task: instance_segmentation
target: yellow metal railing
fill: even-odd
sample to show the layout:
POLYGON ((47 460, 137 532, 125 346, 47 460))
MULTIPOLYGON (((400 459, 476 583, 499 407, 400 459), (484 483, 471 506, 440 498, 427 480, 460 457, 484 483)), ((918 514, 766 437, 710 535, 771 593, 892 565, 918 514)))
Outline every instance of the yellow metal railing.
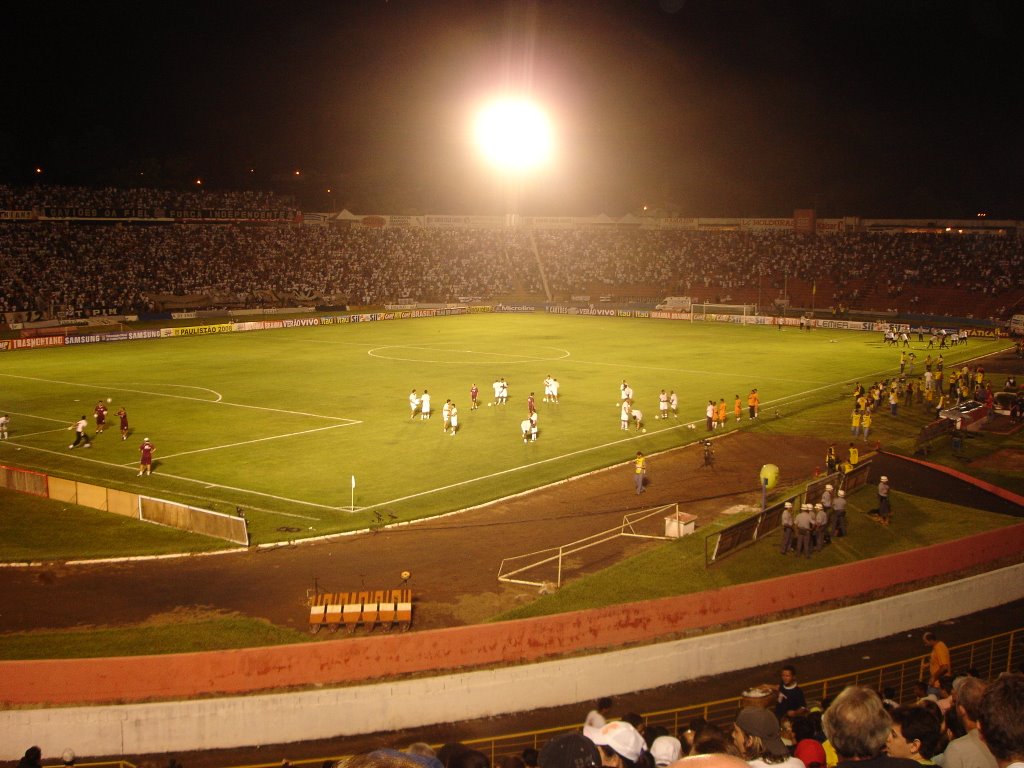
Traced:
MULTIPOLYGON (((920 679, 922 662, 927 662, 928 656, 924 655, 825 679, 801 683, 807 700, 812 702, 835 696, 848 685, 864 685, 880 691, 892 687, 896 701, 906 701, 912 697, 914 683, 920 679)), ((1012 668, 1018 660, 1024 660, 1024 628, 950 647, 951 667, 956 671, 974 669, 981 678, 991 679, 1012 668)), ((666 727, 671 735, 685 729, 691 720, 700 717, 711 723, 727 724, 733 721, 742 704, 742 697, 736 697, 643 714, 645 723, 666 727)), ((506 755, 518 754, 527 747, 538 748, 553 736, 563 733, 580 731, 580 723, 561 727, 471 740, 462 742, 490 756, 493 765, 496 759, 506 755)))
MULTIPOLYGON (((920 679, 922 664, 929 656, 923 655, 824 679, 801 684, 809 703, 834 696, 848 685, 865 685, 880 691, 892 687, 896 701, 905 701, 912 697, 914 683, 920 679)), ((974 669, 981 678, 992 679, 1024 659, 1024 628, 950 647, 951 665, 955 671, 974 669)), ((709 722, 721 724, 732 723, 744 700, 740 696, 643 714, 646 724, 664 726, 673 735, 684 729, 692 719, 700 717, 709 722)), ((467 745, 488 755, 493 766, 502 756, 519 754, 528 747, 540 749, 546 741, 560 734, 580 731, 582 725, 575 723, 570 725, 462 741, 467 745)), ((348 756, 322 756, 290 760, 292 766, 319 765, 344 759, 348 756)), ((137 768, 126 761, 76 763, 77 768, 137 768)), ((233 767, 238 768, 279 768, 280 762, 233 767)))

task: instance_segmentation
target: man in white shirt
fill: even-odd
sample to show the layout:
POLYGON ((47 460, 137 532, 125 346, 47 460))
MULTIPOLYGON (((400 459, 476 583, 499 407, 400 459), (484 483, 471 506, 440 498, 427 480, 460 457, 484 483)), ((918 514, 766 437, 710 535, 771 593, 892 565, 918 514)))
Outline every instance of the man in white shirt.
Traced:
POLYGON ((596 704, 596 708, 592 710, 587 714, 584 725, 584 728, 600 729, 607 724, 606 716, 610 710, 613 702, 610 697, 601 697, 596 704))

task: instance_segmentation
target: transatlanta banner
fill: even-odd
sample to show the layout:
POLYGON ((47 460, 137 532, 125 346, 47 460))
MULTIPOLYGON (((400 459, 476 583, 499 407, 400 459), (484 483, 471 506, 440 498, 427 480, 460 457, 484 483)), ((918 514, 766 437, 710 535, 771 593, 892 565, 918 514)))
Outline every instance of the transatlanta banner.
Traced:
POLYGON ((7 349, 11 350, 20 349, 28 349, 59 346, 65 346, 66 336, 43 336, 41 337, 22 338, 3 341, 1 349, 7 349))

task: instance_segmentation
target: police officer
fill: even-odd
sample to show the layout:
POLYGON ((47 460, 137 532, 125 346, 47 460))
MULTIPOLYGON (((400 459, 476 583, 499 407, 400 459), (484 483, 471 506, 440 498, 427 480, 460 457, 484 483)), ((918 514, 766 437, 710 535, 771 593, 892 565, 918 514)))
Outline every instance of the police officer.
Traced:
POLYGON ((794 523, 792 511, 793 504, 790 502, 785 502, 783 511, 781 516, 782 536, 782 542, 780 548, 780 554, 786 555, 792 547, 793 539, 793 523, 794 523))

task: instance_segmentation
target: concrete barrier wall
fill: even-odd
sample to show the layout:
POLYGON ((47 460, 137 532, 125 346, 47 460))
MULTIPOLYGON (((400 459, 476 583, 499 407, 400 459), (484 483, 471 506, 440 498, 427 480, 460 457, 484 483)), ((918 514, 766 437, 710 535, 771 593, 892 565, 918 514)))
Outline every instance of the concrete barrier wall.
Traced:
POLYGON ((768 614, 813 606, 827 601, 855 597, 894 586, 956 571, 1024 552, 1024 523, 907 552, 825 569, 813 581, 800 574, 694 594, 524 620, 413 633, 348 638, 320 643, 165 656, 0 662, 1 700, 4 706, 36 706, 188 698, 204 695, 231 695, 314 685, 344 685, 414 673, 428 673, 498 664, 522 664, 566 654, 594 652, 636 643, 650 643, 686 630, 746 622, 768 614))
POLYGON ((107 489, 107 511, 120 515, 133 518, 138 518, 139 514, 138 507, 138 494, 112 489, 107 489))
POLYGON ((103 511, 107 511, 107 488, 100 486, 78 482, 77 484, 77 503, 84 506, 103 511))
POLYGON ((72 745, 80 754, 125 755, 211 749, 308 740, 424 726, 584 701, 732 671, 740 667, 753 667, 792 658, 794 648, 809 654, 900 632, 1024 598, 1024 563, 970 578, 849 607, 762 625, 609 652, 499 668, 363 685, 298 692, 139 704, 0 711, 0 759, 17 759, 27 744, 41 743, 53 758, 64 745, 72 745))
POLYGON ((67 503, 77 503, 77 482, 61 478, 50 476, 48 480, 49 498, 67 503))

